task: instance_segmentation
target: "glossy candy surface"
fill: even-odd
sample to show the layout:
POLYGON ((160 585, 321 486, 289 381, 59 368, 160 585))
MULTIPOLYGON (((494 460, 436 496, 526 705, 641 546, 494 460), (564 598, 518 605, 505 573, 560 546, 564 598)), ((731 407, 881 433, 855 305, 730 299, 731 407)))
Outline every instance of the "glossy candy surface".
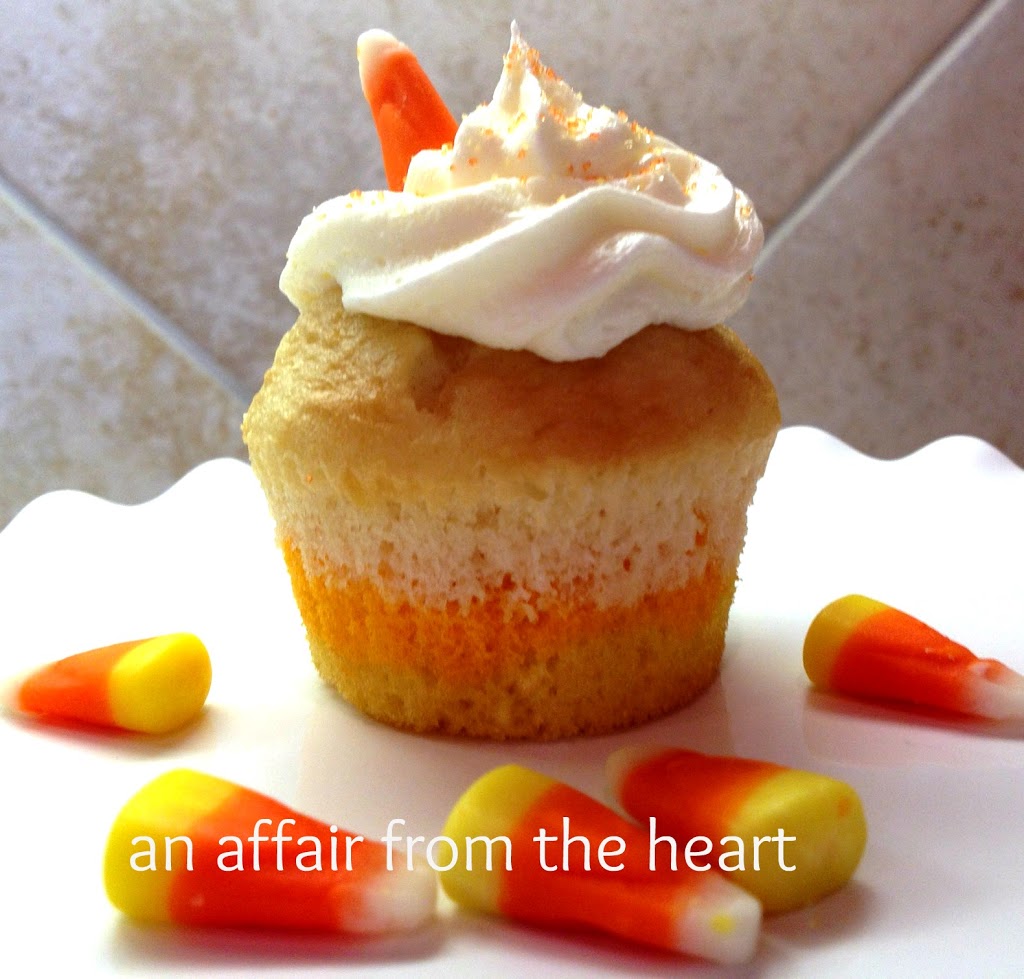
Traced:
POLYGON ((596 929, 632 941, 730 963, 746 961, 753 953, 759 932, 761 914, 758 902, 718 874, 650 867, 648 834, 593 798, 537 772, 509 764, 484 775, 465 792, 451 812, 444 833, 463 848, 462 859, 440 876, 447 895, 463 906, 535 924, 596 929), (492 846, 489 870, 479 841, 473 859, 467 859, 468 839, 501 841, 492 846))
POLYGON ((829 604, 812 621, 805 639, 803 654, 805 671, 812 682, 821 689, 854 696, 903 703, 997 720, 1024 719, 1024 677, 994 659, 983 659, 911 615, 876 600, 859 595, 848 595, 829 604))
POLYGON ((211 685, 212 671, 209 655, 203 643, 191 633, 174 633, 136 641, 125 642, 77 653, 36 670, 16 682, 8 697, 12 710, 54 720, 70 720, 147 734, 161 734, 176 730, 198 716, 204 705, 211 685))
POLYGON ((137 920, 208 926, 255 926, 282 929, 369 934, 405 930, 419 926, 434 914, 437 882, 430 869, 418 863, 409 871, 402 862, 389 871, 384 844, 308 817, 269 797, 223 779, 185 768, 168 772, 144 786, 120 811, 109 834, 103 867, 108 898, 120 911, 137 920))
POLYGON ((863 808, 855 791, 847 784, 827 776, 751 759, 706 755, 681 748, 624 748, 610 757, 607 768, 614 796, 632 817, 646 824, 654 817, 658 834, 673 837, 682 847, 692 840, 702 840, 697 852, 706 851, 701 860, 727 872, 730 879, 756 896, 769 913, 800 908, 842 887, 854 873, 866 846, 867 828, 863 808))
POLYGON ((380 141, 385 172, 389 189, 399 192, 403 187, 410 160, 419 150, 440 148, 453 140, 457 129, 456 122, 411 50, 385 31, 371 29, 360 36, 357 46, 361 86, 372 113, 380 141))

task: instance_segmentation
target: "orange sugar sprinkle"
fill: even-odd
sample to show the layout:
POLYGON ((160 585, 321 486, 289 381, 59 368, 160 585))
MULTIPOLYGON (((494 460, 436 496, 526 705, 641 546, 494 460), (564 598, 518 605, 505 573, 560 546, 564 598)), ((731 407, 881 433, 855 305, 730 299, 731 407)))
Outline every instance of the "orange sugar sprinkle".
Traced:
POLYGON ((469 157, 467 163, 470 167, 474 167, 478 165, 478 158, 474 157, 469 157))
POLYGON ((526 59, 529 70, 534 76, 539 78, 543 75, 544 78, 551 81, 559 81, 560 77, 552 68, 542 63, 538 51, 533 48, 529 48, 526 52, 526 59))
POLYGON ((519 160, 524 159, 527 154, 527 150, 525 146, 519 149, 516 155, 519 160))

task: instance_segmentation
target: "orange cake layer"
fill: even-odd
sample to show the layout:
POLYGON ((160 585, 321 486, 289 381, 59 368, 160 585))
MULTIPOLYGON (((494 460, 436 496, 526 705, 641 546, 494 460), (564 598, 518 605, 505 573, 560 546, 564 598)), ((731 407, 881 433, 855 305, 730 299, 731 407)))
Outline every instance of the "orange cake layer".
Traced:
POLYGON ((702 577, 680 587, 649 594, 632 607, 597 607, 576 601, 573 587, 552 589, 562 600, 546 596, 544 609, 528 617, 520 604, 506 600, 516 589, 511 580, 463 609, 454 601, 442 608, 387 600, 376 583, 368 580, 337 582, 307 573, 298 550, 286 541, 284 553, 317 668, 350 702, 371 716, 403 728, 480 736, 550 738, 614 730, 657 717, 693 699, 714 679, 719 665, 734 581, 709 564, 702 577))

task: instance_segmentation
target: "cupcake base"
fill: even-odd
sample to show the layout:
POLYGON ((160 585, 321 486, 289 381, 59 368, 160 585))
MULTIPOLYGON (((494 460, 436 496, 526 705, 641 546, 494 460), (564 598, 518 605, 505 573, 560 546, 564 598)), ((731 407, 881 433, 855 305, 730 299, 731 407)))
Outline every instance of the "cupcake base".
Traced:
POLYGON ((358 709, 395 727, 494 738, 555 738, 617 730, 665 714, 699 695, 717 674, 746 526, 746 512, 776 436, 780 416, 774 389, 752 354, 724 327, 692 332, 654 324, 599 358, 555 364, 523 351, 499 350, 345 310, 340 293, 332 293, 305 310, 282 344, 242 426, 254 470, 264 488, 316 664, 322 676, 358 709))
POLYGON ((568 597, 531 616, 519 604, 511 616, 502 592, 487 594, 468 608, 433 608, 387 601, 372 581, 332 585, 327 577, 308 576, 296 548, 285 545, 284 552, 315 664, 321 676, 357 708, 373 718, 399 728, 493 739, 550 739, 615 731, 660 717, 690 702, 710 685, 719 669, 735 577, 708 567, 702 577, 682 587, 646 596, 631 607, 579 607, 568 597))

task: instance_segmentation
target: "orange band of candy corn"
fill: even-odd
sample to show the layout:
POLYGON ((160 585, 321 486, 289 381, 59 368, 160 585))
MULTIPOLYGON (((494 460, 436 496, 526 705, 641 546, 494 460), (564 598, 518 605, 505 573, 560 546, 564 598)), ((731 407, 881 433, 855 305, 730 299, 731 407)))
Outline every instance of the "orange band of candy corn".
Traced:
POLYGON ((819 612, 808 629, 804 645, 804 667, 812 682, 823 689, 850 695, 937 708, 941 710, 997 718, 1024 717, 1024 677, 997 660, 979 658, 964 646, 948 638, 930 626, 904 612, 864 596, 850 595, 829 604, 819 612))
POLYGON ((851 786, 828 776, 754 759, 707 755, 679 748, 626 748, 614 754, 607 763, 614 796, 634 819, 649 823, 653 835, 670 844, 674 839, 680 850, 698 841, 702 866, 715 866, 759 899, 767 912, 789 911, 808 904, 842 887, 852 876, 862 856, 867 838, 867 826, 860 800, 851 786))
POLYGON ((130 916, 143 920, 207 926, 253 926, 283 929, 370 934, 415 927, 433 915, 437 883, 428 867, 388 869, 385 845, 308 817, 267 796, 208 774, 182 769, 166 773, 143 788, 121 810, 109 835, 105 860, 105 884, 111 903, 130 916))
POLYGON ((442 873, 442 886, 459 903, 526 922, 545 925, 582 926, 665 949, 687 952, 723 962, 745 961, 752 955, 760 925, 760 906, 757 901, 715 873, 649 868, 648 838, 643 831, 591 797, 531 770, 510 764, 484 775, 455 803, 444 832, 455 841, 504 838, 513 866, 498 862, 490 869, 463 863, 442 873))
POLYGON ((389 188, 396 191, 402 189, 411 159, 418 152, 425 149, 438 149, 455 138, 457 123, 411 50, 386 32, 375 30, 361 34, 357 47, 362 88, 372 113, 380 142, 386 178, 389 188))

